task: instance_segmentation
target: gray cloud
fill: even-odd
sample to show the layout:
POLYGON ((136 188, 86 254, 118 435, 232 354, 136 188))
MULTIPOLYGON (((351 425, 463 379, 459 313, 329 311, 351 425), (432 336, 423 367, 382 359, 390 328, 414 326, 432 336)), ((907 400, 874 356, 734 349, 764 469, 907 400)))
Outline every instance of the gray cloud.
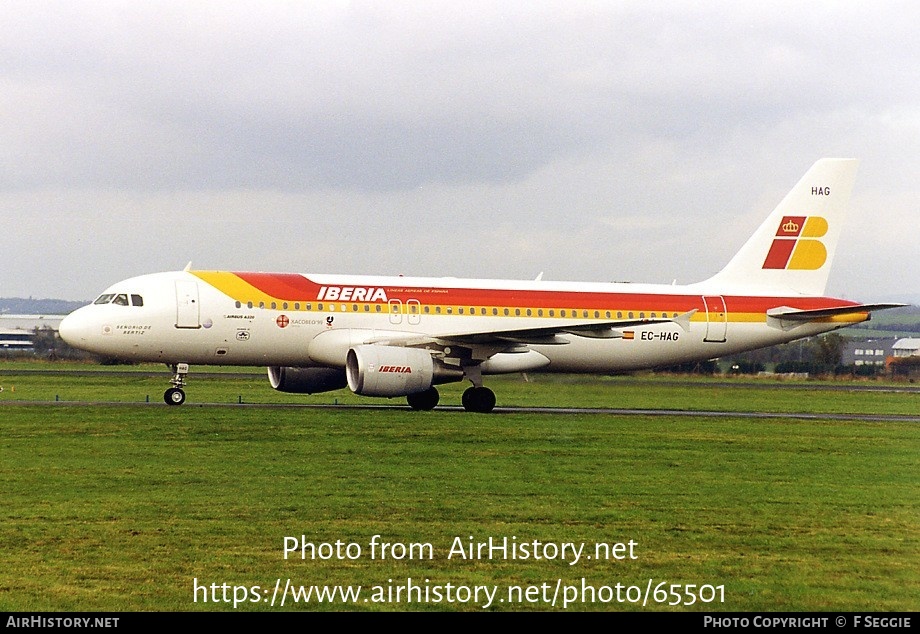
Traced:
MULTIPOLYGON (((858 156, 863 162, 854 197, 880 230, 916 223, 920 91, 913 29, 920 10, 908 3, 780 3, 761 8, 727 3, 529 3, 505 7, 492 3, 323 2, 311 3, 5 3, 0 14, 0 220, 30 230, 6 238, 0 293, 87 298, 119 276, 184 265, 187 259, 218 267, 528 277, 544 269, 551 278, 692 281, 715 272, 814 159, 828 155, 858 156), (76 272, 62 280, 52 262, 76 272), (94 267, 84 266, 87 251, 93 252, 94 267)), ((876 293, 904 286, 875 255, 881 245, 851 240, 852 260, 871 262, 840 279, 839 286, 876 293)), ((888 244, 891 257, 914 263, 905 269, 917 280, 916 246, 888 244)))

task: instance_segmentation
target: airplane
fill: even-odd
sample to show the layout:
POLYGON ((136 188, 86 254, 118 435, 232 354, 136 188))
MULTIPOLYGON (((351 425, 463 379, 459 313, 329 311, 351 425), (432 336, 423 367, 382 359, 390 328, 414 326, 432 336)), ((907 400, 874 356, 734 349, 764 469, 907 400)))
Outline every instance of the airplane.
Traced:
POLYGON ((438 384, 470 381, 460 401, 466 411, 486 413, 494 409, 497 397, 482 381, 488 375, 528 372, 611 374, 710 359, 808 337, 868 320, 872 311, 897 307, 903 304, 865 304, 823 296, 858 163, 855 159, 826 159, 814 164, 721 271, 705 281, 687 285, 574 282, 504 280, 215 271, 190 269, 138 276, 111 285, 90 305, 78 309, 64 319, 58 333, 68 344, 112 359, 166 363, 174 373, 163 399, 172 406, 186 401, 185 387, 190 364, 266 366, 271 388, 290 393, 312 394, 345 388, 365 397, 404 397, 413 410, 432 410, 439 402, 438 384))

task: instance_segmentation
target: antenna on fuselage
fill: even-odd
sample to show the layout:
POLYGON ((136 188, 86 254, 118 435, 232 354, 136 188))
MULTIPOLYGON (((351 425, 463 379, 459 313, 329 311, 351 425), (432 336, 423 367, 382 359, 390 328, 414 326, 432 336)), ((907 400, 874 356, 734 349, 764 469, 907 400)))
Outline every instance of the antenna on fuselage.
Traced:
POLYGON ((192 261, 189 261, 185 267, 184 267, 183 271, 186 272, 190 271, 192 267, 192 261))

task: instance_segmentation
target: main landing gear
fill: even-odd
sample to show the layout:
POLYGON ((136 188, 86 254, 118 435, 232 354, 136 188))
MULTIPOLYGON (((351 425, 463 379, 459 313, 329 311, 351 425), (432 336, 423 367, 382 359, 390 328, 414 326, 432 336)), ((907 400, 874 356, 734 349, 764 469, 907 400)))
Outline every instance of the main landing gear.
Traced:
MULTIPOLYGON (((493 411, 496 403, 496 397, 492 390, 483 386, 481 369, 478 363, 463 365, 464 377, 473 384, 463 392, 461 402, 464 409, 469 412, 486 413, 493 411)), ((432 386, 427 391, 408 395, 407 400, 410 407, 415 410, 431 410, 438 404, 439 396, 437 389, 432 386)))
POLYGON ((174 372, 174 375, 170 382, 174 386, 166 390, 164 394, 164 400, 166 404, 175 406, 183 404, 186 399, 186 395, 183 389, 189 369, 188 363, 180 363, 171 366, 174 372))
POLYGON ((488 413, 492 411, 496 403, 496 396, 492 390, 483 386, 473 386, 464 391, 461 401, 463 406, 466 411, 480 413, 488 413))
POLYGON ((472 387, 465 390, 460 401, 467 412, 483 413, 488 413, 492 411, 496 403, 496 398, 493 391, 483 386, 482 374, 479 364, 463 366, 466 378, 472 383, 472 387))
POLYGON ((407 396, 407 401, 409 405, 413 410, 428 411, 432 410, 439 402, 439 393, 436 388, 432 387, 423 392, 414 393, 407 396))
MULTIPOLYGON (((488 388, 481 386, 473 386, 464 391, 461 401, 464 408, 467 412, 488 413, 492 411, 496 403, 496 398, 494 392, 488 388)), ((435 408, 439 401, 439 394, 436 388, 430 387, 427 391, 411 394, 406 397, 407 402, 411 409, 419 411, 429 411, 435 408)))

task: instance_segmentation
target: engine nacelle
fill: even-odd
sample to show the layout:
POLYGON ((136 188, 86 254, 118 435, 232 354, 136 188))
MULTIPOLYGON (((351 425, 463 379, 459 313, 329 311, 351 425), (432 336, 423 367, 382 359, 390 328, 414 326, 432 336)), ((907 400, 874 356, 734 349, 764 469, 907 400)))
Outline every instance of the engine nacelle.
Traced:
POLYGON ((282 392, 305 394, 314 394, 344 388, 347 384, 345 372, 341 369, 323 368, 275 367, 267 367, 271 387, 282 392))
POLYGON ((366 344, 353 347, 347 352, 346 371, 348 387, 357 394, 367 396, 397 397, 425 391, 431 387, 434 381, 434 362, 429 351, 402 347, 366 344))

